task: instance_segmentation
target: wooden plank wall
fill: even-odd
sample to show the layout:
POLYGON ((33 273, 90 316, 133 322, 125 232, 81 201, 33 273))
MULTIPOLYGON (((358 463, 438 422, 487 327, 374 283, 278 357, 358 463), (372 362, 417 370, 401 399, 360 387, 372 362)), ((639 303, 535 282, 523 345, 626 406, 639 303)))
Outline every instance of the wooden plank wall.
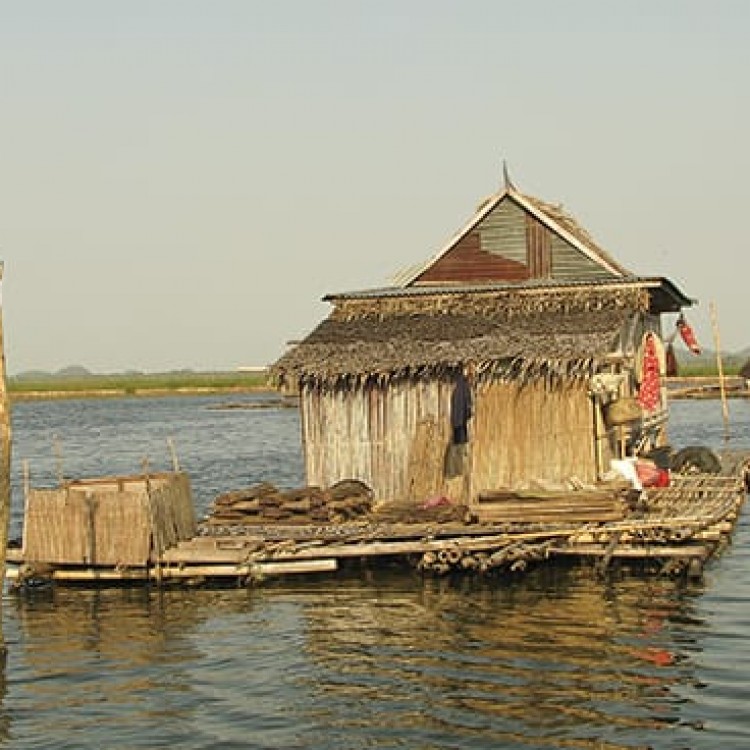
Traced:
POLYGON ((476 396, 475 416, 470 427, 472 464, 471 491, 473 497, 485 490, 520 486, 532 479, 549 484, 562 483, 574 477, 584 483, 596 481, 596 465, 594 447, 594 408, 585 383, 570 384, 563 387, 551 388, 541 381, 520 387, 514 383, 496 381, 482 386, 476 396))
MULTIPOLYGON (((421 499, 431 492, 447 492, 442 472, 443 460, 450 436, 449 408, 452 381, 428 382, 391 384, 389 392, 382 388, 371 388, 353 393, 306 391, 302 399, 307 484, 326 487, 342 479, 357 478, 373 488, 376 500, 421 499)), ((532 478, 544 483, 558 485, 574 478, 588 484, 597 480, 594 433, 594 408, 584 383, 552 389, 540 382, 520 388, 513 383, 495 382, 481 387, 475 397, 475 415, 469 424, 468 469, 471 473, 467 497, 454 481, 448 493, 454 500, 469 501, 477 492, 506 487, 516 487, 532 478)))
POLYGON ((426 457, 423 441, 425 434, 430 436, 432 452, 439 451, 441 463, 447 444, 449 429, 449 405, 453 382, 432 380, 419 382, 393 381, 389 387, 371 386, 351 392, 322 392, 307 387, 303 391, 301 401, 304 449, 308 484, 325 487, 343 479, 359 479, 372 488, 376 499, 404 499, 412 495, 410 463, 417 452, 426 457), (434 429, 426 428, 430 422, 434 429))
POLYGON ((533 216, 527 214, 526 221, 527 245, 528 264, 531 278, 549 278, 552 274, 552 268, 550 248, 549 230, 533 216))

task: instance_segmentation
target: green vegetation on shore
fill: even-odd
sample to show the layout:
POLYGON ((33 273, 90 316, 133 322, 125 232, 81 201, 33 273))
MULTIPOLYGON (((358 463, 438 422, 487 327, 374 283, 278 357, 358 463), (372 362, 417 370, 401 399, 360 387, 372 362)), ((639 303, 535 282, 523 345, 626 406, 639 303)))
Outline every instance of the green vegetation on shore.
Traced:
POLYGON ((8 391, 11 397, 17 399, 29 398, 118 395, 146 395, 151 393, 216 392, 234 392, 259 390, 270 388, 265 372, 210 372, 177 371, 164 373, 138 373, 96 374, 81 372, 74 375, 33 373, 8 378, 8 391))
MULTIPOLYGON (((131 395, 135 396, 168 394, 211 393, 273 390, 265 371, 217 371, 199 372, 191 370, 182 370, 158 373, 131 372, 108 374, 95 374, 78 365, 52 373, 38 371, 22 373, 8 378, 7 385, 11 399, 94 397, 131 395)), ((715 358, 708 353, 698 357, 684 355, 679 358, 679 376, 684 377, 717 377, 718 369, 715 358)), ((750 361, 744 352, 740 355, 729 355, 724 358, 723 367, 725 376, 735 376, 750 365, 750 361)))
MULTIPOLYGON (((718 367, 716 363, 700 362, 693 364, 681 364, 678 373, 680 377, 718 377, 718 367)), ((742 363, 735 361, 723 362, 723 372, 724 376, 738 376, 742 363)))

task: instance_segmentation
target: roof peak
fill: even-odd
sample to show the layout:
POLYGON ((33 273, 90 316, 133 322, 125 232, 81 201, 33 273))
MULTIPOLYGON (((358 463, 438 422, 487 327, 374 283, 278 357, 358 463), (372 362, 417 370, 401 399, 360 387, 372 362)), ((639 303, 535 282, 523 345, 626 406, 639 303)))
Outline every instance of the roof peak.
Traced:
POLYGON ((516 190, 516 188, 512 181, 510 177, 507 161, 504 158, 502 165, 503 177, 504 191, 516 190))
POLYGON ((487 216, 507 199, 514 203, 521 209, 534 217, 551 232, 561 238, 590 262, 599 266, 607 273, 616 277, 625 277, 633 275, 598 245, 591 236, 563 207, 560 203, 554 204, 521 192, 510 179, 505 160, 502 167, 507 184, 498 192, 492 194, 480 202, 471 218, 443 247, 439 252, 426 262, 399 273, 395 276, 394 281, 403 286, 409 286, 415 283, 428 269, 436 264, 468 235, 483 223, 487 216))

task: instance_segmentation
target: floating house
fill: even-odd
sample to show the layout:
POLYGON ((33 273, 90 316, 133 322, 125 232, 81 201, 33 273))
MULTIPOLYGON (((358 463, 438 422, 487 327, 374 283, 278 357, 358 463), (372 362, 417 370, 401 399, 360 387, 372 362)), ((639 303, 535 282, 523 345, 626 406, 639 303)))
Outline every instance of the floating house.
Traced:
POLYGON ((612 459, 652 452, 665 445, 667 412, 662 315, 679 313, 694 302, 667 278, 634 275, 608 253, 563 208, 524 194, 508 182, 504 189, 484 202, 455 236, 428 261, 401 274, 391 287, 326 295, 331 314, 272 367, 276 383, 299 392, 304 456, 308 484, 326 487, 344 479, 358 479, 371 487, 377 501, 421 501, 438 494, 480 510, 498 489, 572 489, 597 483, 609 473, 612 459))
POLYGON ((531 565, 563 557, 597 559, 597 569, 605 572, 613 559, 638 560, 664 575, 700 575, 705 562, 726 544, 745 500, 750 474, 750 455, 726 450, 719 456, 698 445, 673 454, 668 445, 663 316, 675 313, 677 326, 686 328, 680 311, 693 303, 668 278, 635 276, 607 253, 563 209, 524 194, 510 184, 485 202, 447 245, 425 263, 402 274, 391 287, 330 295, 331 314, 272 367, 274 380, 299 396, 307 487, 283 490, 266 483, 218 495, 208 518, 196 524, 188 479, 177 468, 170 474, 85 479, 27 493, 22 546, 7 550, 8 576, 17 588, 49 582, 104 583, 232 580, 249 585, 277 575, 330 572, 366 560, 399 560, 436 576, 464 572, 518 574, 531 565), (669 460, 668 485, 649 483, 647 491, 612 474, 612 466, 653 469, 659 455, 669 460))

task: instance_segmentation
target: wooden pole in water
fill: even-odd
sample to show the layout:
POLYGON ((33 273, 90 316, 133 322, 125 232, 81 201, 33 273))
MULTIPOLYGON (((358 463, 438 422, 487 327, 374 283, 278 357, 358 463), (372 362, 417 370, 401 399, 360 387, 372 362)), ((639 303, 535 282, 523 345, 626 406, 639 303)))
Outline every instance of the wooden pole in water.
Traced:
MULTIPOLYGON (((0 563, 0 594, 5 581, 7 547, 8 543, 11 496, 10 480, 11 464, 11 436, 10 413, 7 390, 2 319, 2 304, 0 300, 0 549, 2 556, 0 563)), ((1 623, 0 625, 0 659, 5 660, 6 648, 1 623)), ((0 261, 0 283, 3 275, 3 265, 0 261)), ((2 609, 0 604, 0 622, 2 622, 2 609)))
POLYGON ((719 384, 722 406, 722 410, 724 425, 724 439, 727 443, 729 439, 729 417, 721 353, 721 348, 718 322, 718 318, 714 302, 710 302, 710 312, 716 353, 719 384))

